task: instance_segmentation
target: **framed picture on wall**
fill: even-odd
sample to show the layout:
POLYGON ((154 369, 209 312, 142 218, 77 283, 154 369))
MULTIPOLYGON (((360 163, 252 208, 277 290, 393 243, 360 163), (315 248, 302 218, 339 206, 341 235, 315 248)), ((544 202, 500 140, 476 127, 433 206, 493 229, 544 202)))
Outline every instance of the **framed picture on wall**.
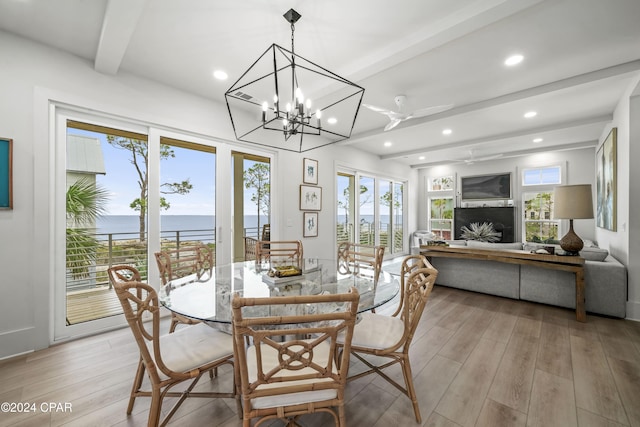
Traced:
POLYGON ((617 151, 616 147, 617 139, 617 128, 613 128, 597 152, 596 180, 597 192, 597 226, 612 231, 616 231, 617 223, 617 184, 616 180, 617 170, 617 151))
POLYGON ((303 237, 318 237, 318 217, 319 216, 317 212, 303 212, 303 237))
POLYGON ((0 138, 0 209, 13 209, 12 176, 12 139, 4 138, 0 138))
POLYGON ((320 211, 322 204, 322 188, 320 187, 304 185, 300 185, 300 210, 320 211))
POLYGON ((318 161, 307 158, 304 158, 303 163, 303 182, 309 184, 313 184, 318 185, 318 161))

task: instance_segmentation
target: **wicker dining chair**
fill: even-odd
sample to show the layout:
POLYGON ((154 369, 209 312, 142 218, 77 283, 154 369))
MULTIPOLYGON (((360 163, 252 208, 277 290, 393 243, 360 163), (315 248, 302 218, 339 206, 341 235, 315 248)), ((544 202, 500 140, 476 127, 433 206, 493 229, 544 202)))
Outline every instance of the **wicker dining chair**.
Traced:
POLYGON ((147 426, 165 426, 187 397, 225 398, 235 398, 238 410, 241 411, 239 399, 235 392, 235 381, 232 392, 194 392, 193 390, 202 375, 226 364, 233 366, 233 340, 231 336, 202 324, 193 325, 165 335, 160 335, 160 307, 156 291, 147 284, 135 281, 118 281, 113 284, 127 320, 139 349, 143 368, 139 366, 126 413, 131 414, 137 396, 151 397, 147 426), (162 404, 165 397, 175 397, 179 398, 162 421, 162 413, 162 404), (152 390, 142 390, 142 378, 145 370, 152 390), (192 381, 184 391, 170 391, 173 387, 186 381, 192 381), (150 313, 151 321, 146 321, 150 313))
MULTIPOLYGON (((162 284, 164 286, 171 280, 202 272, 206 262, 208 268, 213 268, 213 256, 211 251, 202 244, 188 245, 173 249, 165 249, 154 254, 158 267, 162 284)), ((194 325, 200 322, 198 321, 172 312, 171 317, 170 332, 174 332, 178 324, 194 325)))
POLYGON ((270 262, 278 264, 291 265, 295 265, 302 268, 303 252, 302 241, 263 241, 261 240, 256 243, 256 260, 259 262, 270 262))
POLYGON ((400 306, 392 316, 387 316, 368 312, 362 314, 361 319, 354 331, 350 350, 345 346, 340 349, 342 353, 350 352, 370 369, 347 378, 350 381, 375 372, 411 399, 417 423, 421 423, 421 417, 413 380, 409 354, 410 345, 430 294, 433 288, 438 273, 422 255, 413 255, 404 259, 401 269, 401 289, 402 293, 400 306), (405 385, 404 388, 382 370, 399 363, 403 373, 405 385), (375 356, 390 360, 386 363, 370 361, 364 356, 375 356))
POLYGON ((376 246, 357 244, 349 242, 343 242, 338 245, 337 260, 338 258, 338 272, 344 274, 368 275, 373 277, 375 281, 378 279, 381 269, 385 248, 384 246, 376 246))
POLYGON ((256 251, 258 240, 254 238, 250 237, 244 237, 244 261, 252 261, 256 260, 256 251))
POLYGON ((289 426, 296 426, 298 417, 305 414, 324 412, 331 414, 337 426, 346 426, 345 413, 345 388, 349 365, 349 345, 355 322, 359 298, 357 290, 353 287, 348 294, 339 294, 300 296, 284 296, 265 298, 241 298, 236 293, 232 301, 233 327, 236 350, 236 374, 242 400, 243 427, 250 427, 252 418, 259 418, 255 426, 279 418, 289 426), (339 365, 335 362, 336 339, 339 334, 343 335, 344 359, 339 365), (261 317, 249 317, 244 314, 244 307, 263 307, 265 314, 261 317))

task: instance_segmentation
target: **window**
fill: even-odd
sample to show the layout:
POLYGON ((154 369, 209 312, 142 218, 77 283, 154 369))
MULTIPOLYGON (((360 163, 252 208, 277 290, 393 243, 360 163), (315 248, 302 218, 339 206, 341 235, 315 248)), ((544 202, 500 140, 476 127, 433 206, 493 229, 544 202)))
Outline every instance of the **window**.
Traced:
POLYGON ((430 198, 429 215, 429 227, 432 233, 436 234, 440 240, 451 240, 453 235, 453 197, 444 197, 438 198, 434 197, 430 198))
POLYGON ((128 264, 139 270, 143 280, 147 281, 147 242, 146 187, 141 187, 145 180, 140 178, 140 169, 146 174, 147 135, 117 129, 66 120, 66 167, 64 178, 66 184, 65 203, 66 207, 65 286, 65 320, 67 325, 76 325, 121 314, 122 310, 109 283, 106 271, 109 266, 116 264, 128 264))
POLYGON ((551 167, 529 168, 523 170, 523 181, 522 179, 523 186, 544 185, 556 185, 561 183, 561 166, 549 166, 551 167))
POLYGON ((404 196, 406 183, 370 176, 361 175, 356 172, 338 172, 336 179, 337 188, 336 213, 336 235, 338 243, 348 241, 368 245, 381 245, 385 247, 385 254, 403 253, 405 244, 404 239, 405 232, 404 227, 404 196))
POLYGON ((559 231, 559 221, 553 219, 553 190, 554 186, 562 183, 562 167, 558 165, 522 169, 522 185, 527 191, 522 194, 524 218, 523 229, 524 241, 529 242, 539 242, 548 243, 558 239, 559 231))
POLYGON ((553 191, 545 191, 541 192, 528 192, 523 194, 523 198, 525 215, 524 227, 525 233, 525 241, 530 242, 542 242, 547 243, 558 238, 558 221, 552 220, 553 216, 553 191))
POLYGON ((160 186, 160 216, 162 248, 181 246, 200 242, 208 246, 215 252, 215 231, 216 227, 215 206, 216 151, 214 147, 193 143, 172 138, 160 137, 160 164, 159 168, 160 186))
POLYGON ((455 177, 454 175, 447 176, 431 177, 427 179, 427 195, 428 227, 430 231, 443 240, 449 240, 453 239, 453 228, 455 177))
POLYGON ((240 233, 234 233, 234 261, 240 261, 245 259, 244 237, 249 237, 261 239, 271 232, 271 163, 269 158, 242 152, 232 151, 233 186, 233 221, 235 230, 244 230, 240 233))
POLYGON ((337 214, 336 223, 337 243, 348 242, 354 242, 354 232, 353 221, 355 209, 355 176, 350 174, 342 173, 338 173, 337 178, 337 214))

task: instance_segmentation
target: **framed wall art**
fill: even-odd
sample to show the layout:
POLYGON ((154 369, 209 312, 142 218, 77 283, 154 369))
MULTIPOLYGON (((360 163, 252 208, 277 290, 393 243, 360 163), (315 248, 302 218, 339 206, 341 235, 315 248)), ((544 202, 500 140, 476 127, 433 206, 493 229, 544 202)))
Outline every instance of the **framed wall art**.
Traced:
POLYGON ((303 212, 303 237, 318 237, 318 218, 319 216, 317 212, 303 212))
POLYGON ((0 209, 13 209, 13 193, 12 189, 13 185, 12 178, 12 146, 13 142, 12 139, 4 138, 0 138, 0 209))
POLYGON ((322 188, 320 187, 304 185, 300 185, 300 210, 319 211, 321 210, 322 202, 322 188))
POLYGON ((617 128, 613 128, 610 132, 597 152, 596 180, 597 194, 597 226, 612 231, 616 231, 617 225, 617 183, 616 179, 617 173, 617 128))
POLYGON ((313 184, 318 185, 318 161, 307 158, 304 158, 303 163, 303 182, 309 184, 313 184))

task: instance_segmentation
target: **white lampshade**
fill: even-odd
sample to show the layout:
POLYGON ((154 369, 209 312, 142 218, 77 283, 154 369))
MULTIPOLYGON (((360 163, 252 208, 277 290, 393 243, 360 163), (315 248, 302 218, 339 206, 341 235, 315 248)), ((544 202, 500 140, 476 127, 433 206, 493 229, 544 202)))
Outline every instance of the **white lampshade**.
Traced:
POLYGON ((592 186, 589 184, 582 184, 580 185, 570 185, 556 186, 554 190, 553 210, 555 219, 590 219, 594 217, 593 213, 592 186))

